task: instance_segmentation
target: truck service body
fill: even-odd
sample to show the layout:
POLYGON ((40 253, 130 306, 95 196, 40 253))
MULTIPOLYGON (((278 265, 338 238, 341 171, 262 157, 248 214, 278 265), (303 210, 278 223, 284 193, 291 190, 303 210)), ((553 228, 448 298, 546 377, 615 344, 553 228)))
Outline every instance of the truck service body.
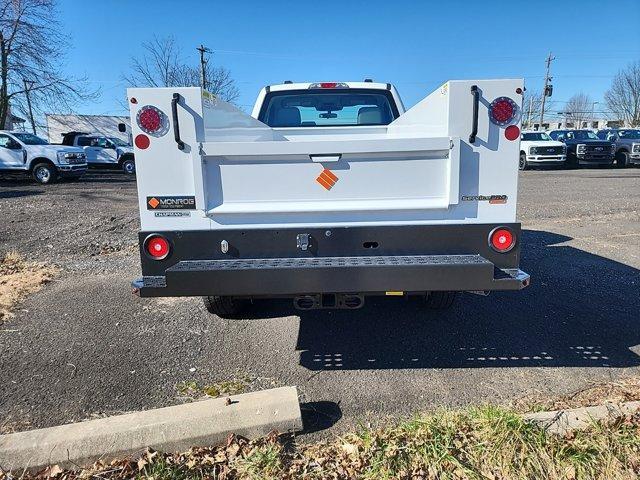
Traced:
POLYGON ((365 82, 290 83, 262 88, 251 116, 199 88, 134 88, 128 90, 135 151, 141 227, 139 236, 143 278, 133 282, 134 291, 141 296, 203 296, 215 299, 212 312, 225 313, 230 305, 219 300, 276 296, 293 297, 296 308, 360 308, 366 295, 405 294, 434 295, 438 292, 518 290, 528 285, 530 276, 519 269, 520 224, 515 221, 522 93, 522 80, 449 81, 407 111, 392 84, 365 82))

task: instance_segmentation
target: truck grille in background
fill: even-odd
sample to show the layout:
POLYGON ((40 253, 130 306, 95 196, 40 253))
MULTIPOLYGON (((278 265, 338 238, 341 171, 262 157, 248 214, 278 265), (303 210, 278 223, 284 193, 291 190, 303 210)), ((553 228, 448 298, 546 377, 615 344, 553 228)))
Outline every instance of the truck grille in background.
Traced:
POLYGON ((592 153, 598 155, 607 155, 611 153, 611 145, 609 144, 597 145, 591 145, 587 144, 586 147, 586 152, 588 153, 592 153))
POLYGON ((559 155, 563 154, 563 147, 561 146, 553 146, 551 147, 536 147, 534 150, 535 154, 540 155, 559 155))

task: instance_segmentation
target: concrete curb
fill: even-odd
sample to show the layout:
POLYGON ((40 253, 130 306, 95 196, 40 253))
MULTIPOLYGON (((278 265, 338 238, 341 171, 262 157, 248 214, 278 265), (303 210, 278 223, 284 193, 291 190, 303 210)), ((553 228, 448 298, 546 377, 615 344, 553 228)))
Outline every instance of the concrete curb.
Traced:
POLYGON ((232 404, 226 405, 226 398, 215 399, 54 427, 5 435, 0 436, 0 467, 6 471, 37 470, 56 463, 62 467, 87 466, 100 459, 107 461, 138 453, 148 447, 169 452, 184 451, 194 446, 207 446, 222 443, 231 432, 250 438, 260 437, 274 430, 281 432, 298 431, 302 429, 301 414, 296 387, 283 387, 264 391, 231 396, 232 404))
POLYGON ((640 400, 619 404, 606 404, 597 406, 574 409, 532 413, 524 415, 525 420, 531 421, 537 423, 551 433, 563 435, 573 430, 582 430, 588 428, 594 421, 603 420, 614 420, 622 416, 637 413, 640 409, 640 400))

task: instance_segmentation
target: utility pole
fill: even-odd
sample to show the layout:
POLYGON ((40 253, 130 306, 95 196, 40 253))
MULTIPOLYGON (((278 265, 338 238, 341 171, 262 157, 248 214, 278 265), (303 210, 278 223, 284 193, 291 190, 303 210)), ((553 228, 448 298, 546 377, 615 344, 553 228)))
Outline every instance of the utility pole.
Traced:
POLYGON ((201 44, 197 49, 200 54, 200 68, 201 86, 205 91, 207 88, 207 82, 206 78, 205 67, 208 61, 205 58, 205 53, 209 53, 212 51, 201 44))
POLYGON ((530 97, 528 113, 527 118, 527 128, 530 129, 531 129, 531 117, 532 111, 533 95, 530 96, 530 97))
POLYGON ((544 121, 545 101, 547 96, 551 96, 551 92, 549 88, 550 87, 549 83, 551 79, 549 75, 551 62, 556 58, 550 52, 546 60, 546 71, 542 102, 541 106, 540 123, 540 129, 542 129, 543 119, 544 121))
POLYGON ((36 134, 36 129, 29 93, 35 82, 31 81, 27 81, 26 79, 23 79, 24 86, 25 90, 25 94, 27 103, 31 126, 32 126, 32 130, 34 135, 36 134))

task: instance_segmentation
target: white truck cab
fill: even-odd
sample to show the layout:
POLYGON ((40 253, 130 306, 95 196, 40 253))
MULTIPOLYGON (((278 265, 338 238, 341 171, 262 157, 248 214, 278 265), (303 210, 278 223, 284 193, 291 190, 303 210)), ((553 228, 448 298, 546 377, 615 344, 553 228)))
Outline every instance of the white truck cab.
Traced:
POLYGON ((246 299, 262 297, 291 297, 297 309, 362 307, 367 295, 420 295, 433 308, 450 306, 459 291, 519 290, 529 285, 529 275, 519 269, 521 234, 516 215, 519 141, 523 80, 449 81, 407 111, 392 84, 359 82, 286 83, 261 89, 251 116, 199 88, 133 88, 128 91, 136 159, 141 229, 139 236, 143 278, 133 282, 134 292, 143 297, 172 296, 203 296, 209 312, 233 317, 246 299))
POLYGON ((63 135, 63 144, 75 146, 84 150, 89 168, 120 169, 125 173, 131 175, 135 173, 135 163, 133 147, 126 142, 116 137, 112 137, 96 134, 91 134, 80 132, 68 132, 63 135))
POLYGON ((533 166, 553 166, 560 167, 565 165, 566 161, 566 147, 564 143, 552 139, 546 132, 538 131, 523 131, 521 135, 519 165, 520 170, 525 170, 533 166))
POLYGON ((25 132, 0 130, 0 173, 18 173, 31 175, 36 182, 43 184, 53 183, 59 177, 77 178, 83 175, 87 169, 87 164, 85 154, 82 149, 74 147, 50 144, 45 140, 35 135, 25 132))

